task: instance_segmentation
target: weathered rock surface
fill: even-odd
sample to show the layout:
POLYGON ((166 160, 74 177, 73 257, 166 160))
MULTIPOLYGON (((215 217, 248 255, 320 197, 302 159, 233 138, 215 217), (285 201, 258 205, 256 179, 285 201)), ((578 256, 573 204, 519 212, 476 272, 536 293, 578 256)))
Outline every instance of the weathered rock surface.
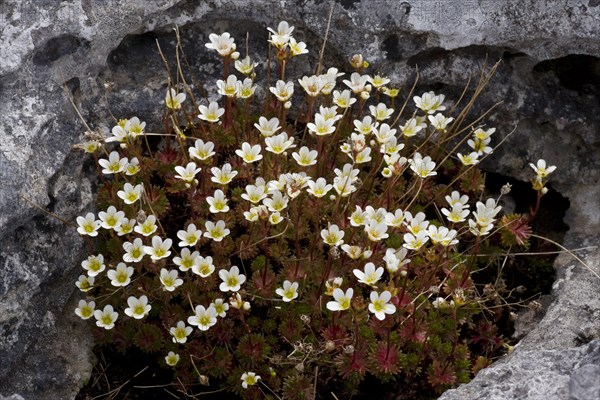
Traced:
MULTIPOLYGON (((0 396, 30 399, 71 399, 90 372, 90 346, 86 326, 72 315, 78 294, 72 295, 85 245, 73 229, 33 208, 25 197, 70 221, 91 207, 94 181, 91 173, 70 150, 85 130, 66 99, 69 93, 92 127, 112 124, 108 109, 117 117, 136 115, 158 129, 157 110, 166 88, 165 73, 154 46, 157 38, 168 56, 174 47, 173 26, 180 25, 184 43, 197 77, 218 72, 218 60, 207 53, 204 45, 210 32, 229 30, 242 43, 247 31, 251 33, 251 52, 263 53, 266 26, 274 26, 281 18, 289 21, 312 51, 314 61, 327 23, 329 2, 321 0, 278 1, 106 0, 74 0, 66 3, 49 0, 4 0, 0 5, 0 355, 0 396)), ((418 91, 434 89, 456 100, 471 71, 476 75, 481 67, 501 58, 502 62, 494 79, 481 99, 480 110, 502 100, 487 123, 498 128, 497 140, 516 130, 485 168, 526 181, 531 176, 526 163, 541 157, 559 166, 550 185, 569 198, 567 247, 598 245, 600 227, 600 4, 595 0, 548 2, 528 0, 397 1, 339 0, 333 15, 325 65, 347 69, 346 61, 354 52, 366 54, 374 70, 388 75, 394 82, 410 87, 417 64, 422 75, 418 91)), ((480 374, 472 383, 447 393, 443 398, 479 399, 484 389, 491 399, 594 398, 594 374, 598 374, 598 342, 600 326, 599 280, 565 255, 556 262, 558 277, 547 313, 510 356, 480 374)), ((599 273, 598 250, 583 255, 584 261, 599 273)))

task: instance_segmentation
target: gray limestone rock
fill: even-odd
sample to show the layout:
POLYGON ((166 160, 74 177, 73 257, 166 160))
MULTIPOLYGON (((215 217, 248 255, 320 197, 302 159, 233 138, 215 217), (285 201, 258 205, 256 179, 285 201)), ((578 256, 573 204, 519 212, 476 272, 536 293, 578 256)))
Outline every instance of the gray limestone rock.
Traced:
MULTIPOLYGON (((263 52, 266 26, 274 26, 281 18, 289 21, 312 51, 307 57, 315 62, 326 29, 329 2, 321 0, 250 1, 228 0, 76 0, 65 2, 50 0, 5 0, 0 3, 0 355, 0 397, 34 399, 72 399, 91 372, 90 339, 86 326, 72 314, 79 295, 74 286, 86 245, 72 228, 38 210, 31 201, 70 221, 93 207, 94 177, 89 164, 70 148, 82 138, 85 128, 66 99, 71 96, 93 129, 112 125, 109 111, 118 117, 138 116, 159 129, 157 110, 167 86, 164 71, 154 45, 157 38, 168 56, 174 50, 173 26, 179 26, 196 76, 216 76, 219 62, 203 48, 210 32, 229 30, 240 42, 249 31, 251 52, 263 52)), ((353 53, 363 53, 371 63, 371 70, 381 72, 405 88, 410 87, 417 65, 421 75, 417 92, 434 89, 456 100, 471 72, 476 76, 482 67, 501 59, 497 74, 478 105, 478 112, 500 101, 487 123, 498 128, 496 141, 515 131, 484 168, 526 181, 530 178, 528 163, 540 157, 559 167, 550 184, 572 203, 565 219, 571 228, 565 239, 569 248, 598 244, 600 236, 600 33, 600 4, 595 0, 566 0, 559 2, 527 0, 428 1, 420 0, 339 0, 335 6, 324 64, 348 70, 346 61, 353 53)), ((493 399, 583 399, 598 392, 593 379, 596 369, 600 323, 599 279, 566 255, 555 262, 558 275, 546 314, 511 354, 476 377, 474 381, 444 395, 442 399, 478 399, 485 392, 493 399)), ((598 250, 579 255, 599 274, 598 250)), ((296 66, 292 74, 308 73, 308 69, 296 66)))

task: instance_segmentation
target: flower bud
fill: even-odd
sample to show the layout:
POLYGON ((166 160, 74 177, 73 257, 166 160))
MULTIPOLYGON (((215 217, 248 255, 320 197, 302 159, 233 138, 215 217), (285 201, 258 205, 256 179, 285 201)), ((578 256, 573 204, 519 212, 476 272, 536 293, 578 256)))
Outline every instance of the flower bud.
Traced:
POLYGON ((353 55, 350 61, 351 66, 356 69, 360 69, 364 67, 364 60, 362 54, 356 54, 354 55, 353 55))

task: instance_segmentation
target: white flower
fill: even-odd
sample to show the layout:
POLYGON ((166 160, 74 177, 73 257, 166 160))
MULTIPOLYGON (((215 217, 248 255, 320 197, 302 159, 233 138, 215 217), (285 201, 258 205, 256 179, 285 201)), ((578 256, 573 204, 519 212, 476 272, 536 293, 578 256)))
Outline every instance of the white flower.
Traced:
POLYGON ((307 192, 316 197, 321 198, 325 196, 333 187, 333 185, 327 183, 324 177, 319 177, 316 181, 312 181, 312 180, 308 182, 309 189, 307 189, 307 192))
POLYGON ((128 163, 125 168, 125 174, 129 176, 131 176, 135 175, 140 171, 140 167, 138 158, 134 156, 128 163))
POLYGON ((254 85, 252 80, 249 78, 245 78, 241 85, 240 85, 238 93, 238 97, 242 99, 246 99, 252 96, 254 93, 258 85, 254 85))
POLYGON ((416 122, 418 121, 414 118, 410 118, 412 119, 407 120, 405 124, 400 126, 402 133, 405 137, 410 137, 414 136, 420 131, 424 128, 422 126, 416 122))
POLYGON ((298 292, 297 292, 299 284, 296 282, 290 282, 289 280, 285 280, 282 287, 276 289, 276 294, 282 297, 283 302, 290 302, 298 297, 298 292))
POLYGON ((156 261, 168 257, 171 253, 170 248, 172 244, 172 239, 168 238, 163 241, 161 237, 155 235, 152 239, 152 246, 144 246, 143 249, 146 254, 150 255, 152 260, 156 261))
POLYGON ((143 184, 138 184, 134 187, 129 183, 125 183, 123 189, 117 192, 118 197, 122 199, 126 204, 132 204, 140 199, 143 192, 143 184))
POLYGON ((469 209, 463 209, 463 205, 460 203, 455 203, 450 210, 443 208, 441 210, 442 214, 446 215, 447 219, 451 222, 455 223, 459 222, 463 222, 469 214, 469 209))
POLYGON ((371 301, 368 307, 370 312, 374 313, 376 318, 380 320, 384 320, 387 314, 392 314, 396 312, 396 307, 388 302, 391 300, 392 294, 388 291, 384 291, 380 294, 374 291, 370 295, 370 299, 371 301))
POLYGON ((95 256, 93 255, 89 256, 86 260, 82 261, 81 266, 86 270, 89 277, 94 277, 96 276, 105 270, 104 258, 102 254, 95 256))
POLYGON ((384 268, 380 267, 376 269, 374 263, 370 262, 364 265, 364 271, 357 269, 353 269, 353 274, 358 278, 359 282, 370 286, 374 286, 381 278, 383 276, 384 268))
POLYGON ((102 227, 106 229, 116 229, 120 224, 121 220, 125 217, 125 213, 122 211, 117 211, 114 206, 110 206, 106 212, 102 211, 97 214, 102 223, 102 227))
POLYGON ((127 131, 121 126, 117 125, 112 128, 111 132, 112 136, 106 137, 105 141, 106 143, 115 142, 123 143, 127 141, 128 135, 127 131))
POLYGON ((380 223, 385 222, 385 219, 387 215, 387 212, 385 208, 381 207, 376 210, 375 208, 369 205, 367 205, 365 209, 365 214, 369 222, 376 221, 374 222, 380 223))
POLYGON ((77 282, 75 283, 79 290, 83 292, 87 292, 91 290, 93 288, 95 279, 94 277, 90 277, 85 275, 80 275, 77 282))
POLYGON ((271 34, 269 41, 271 43, 276 47, 280 49, 284 47, 289 41, 292 33, 295 27, 289 25, 286 21, 281 21, 278 26, 276 31, 269 27, 267 29, 271 34))
POLYGON ((299 149, 298 153, 293 151, 292 156, 297 163, 301 166, 309 166, 313 165, 317 163, 317 158, 318 152, 315 150, 310 150, 308 147, 304 146, 299 149))
POLYGON ((94 237, 98 235, 98 229, 102 226, 102 222, 95 219, 95 215, 93 213, 89 213, 84 217, 80 217, 82 216, 77 217, 76 221, 79 226, 77 229, 77 232, 82 235, 86 235, 94 237))
POLYGON ((218 122, 220 118, 225 112, 224 108, 220 108, 217 102, 211 101, 208 106, 200 105, 199 108, 200 115, 198 117, 203 120, 209 122, 218 122))
POLYGON ((215 154, 214 149, 214 143, 209 141, 205 142, 198 138, 195 142, 195 146, 188 148, 188 152, 191 158, 196 158, 202 161, 209 158, 215 154))
POLYGON ((109 159, 99 159, 98 164, 103 168, 102 171, 103 174, 113 174, 120 173, 124 171, 128 163, 128 158, 120 158, 118 151, 114 151, 109 154, 109 159))
POLYGON ((366 255, 367 251, 363 252, 362 248, 360 246, 344 244, 340 247, 351 259, 356 260, 362 257, 366 258, 370 257, 370 254, 366 255), (367 255, 367 257, 364 256, 367 255))
POLYGON ((392 140, 393 139, 395 139, 396 129, 391 129, 389 125, 386 123, 384 123, 376 129, 372 130, 379 144, 384 144, 392 140))
POLYGON ((394 110, 394 109, 390 108, 386 108, 388 107, 384 103, 380 103, 376 106, 372 105, 368 107, 372 116, 378 121, 383 121, 387 119, 393 114, 394 110))
POLYGON ((423 230, 416 234, 408 233, 404 233, 404 242, 403 246, 408 249, 415 250, 419 250, 429 239, 427 231, 423 230))
POLYGON ((75 314, 81 318, 81 319, 86 320, 90 318, 94 315, 95 306, 95 302, 93 301, 88 302, 85 300, 80 300, 78 304, 78 306, 75 310, 75 314))
POLYGON ((217 323, 217 314, 215 308, 211 305, 207 308, 201 305, 195 306, 195 315, 191 316, 187 319, 188 324, 196 326, 202 331, 206 331, 217 323))
POLYGON ((131 281, 131 277, 134 272, 134 267, 129 267, 124 263, 121 262, 117 264, 116 269, 112 269, 107 271, 107 276, 111 281, 111 285, 118 287, 123 287, 128 285, 131 281))
POLYGON ((187 271, 193 267, 196 263, 199 256, 198 251, 191 252, 188 248, 183 248, 181 251, 180 256, 173 258, 173 263, 178 266, 179 266, 179 270, 183 272, 187 271))
POLYGON ((379 75, 380 74, 377 74, 372 77, 368 76, 368 80, 373 86, 374 87, 378 89, 390 82, 390 79, 387 78, 379 75))
POLYGON ((496 128, 492 128, 485 130, 481 129, 483 128, 478 128, 473 132, 473 136, 476 140, 480 140, 482 141, 488 139, 495 132, 496 128))
POLYGON ((272 193, 271 198, 265 198, 262 203, 267 207, 270 212, 280 212, 287 207, 289 198, 278 191, 272 193))
POLYGON ((246 389, 248 386, 252 386, 256 384, 261 378, 258 374, 257 376, 254 372, 244 372, 241 377, 242 383, 242 387, 246 389))
POLYGON ((124 242, 122 246, 125 251, 125 254, 123 254, 123 262, 133 263, 141 261, 145 254, 143 250, 143 241, 139 238, 135 238, 133 243, 129 242, 124 242))
POLYGON ((254 222, 258 221, 259 217, 259 207, 264 207, 266 210, 266 206, 259 206, 257 207, 251 207, 250 210, 244 212, 243 214, 245 219, 250 222, 254 222))
POLYGON ((431 176, 437 175, 437 172, 434 171, 436 164, 431 159, 431 157, 427 156, 423 158, 421 157, 420 153, 416 152, 413 157, 413 158, 408 160, 411 169, 415 174, 421 178, 425 178, 431 176))
POLYGON ((333 92, 333 102, 338 106, 343 109, 348 108, 357 101, 356 99, 351 97, 351 94, 349 90, 344 90, 341 92, 337 90, 333 92))
POLYGON ((343 180, 347 178, 351 181, 349 182, 355 182, 361 170, 353 168, 352 164, 346 163, 341 170, 337 168, 333 171, 336 175, 336 179, 343 180))
POLYGON ((165 355, 165 360, 166 364, 170 366, 174 366, 177 365, 180 359, 180 356, 172 351, 170 351, 166 357, 165 355))
POLYGON ((219 317, 224 318, 226 315, 226 311, 229 310, 229 304, 224 302, 224 300, 220 298, 217 298, 209 305, 215 308, 214 309, 219 317))
POLYGON ((329 119, 323 118, 325 117, 318 112, 315 116, 315 123, 308 123, 307 127, 310 132, 314 133, 318 136, 330 135, 334 132, 336 128, 334 125, 336 121, 333 119, 329 119))
POLYGON ((324 242, 330 246, 338 246, 344 243, 343 239, 345 232, 339 229, 338 225, 332 224, 328 228, 321 231, 321 236, 324 242))
POLYGON ((242 83, 243 82, 239 81, 235 75, 229 75, 226 81, 220 80, 217 81, 218 93, 225 96, 230 97, 236 97, 241 89, 242 83))
POLYGON ((236 266, 232 266, 229 271, 222 269, 219 272, 219 276, 223 282, 220 284, 219 289, 224 292, 230 291, 235 292, 240 291, 241 286, 246 280, 245 275, 239 273, 239 268, 236 266))
POLYGON ((290 37, 289 44, 289 46, 290 52, 292 56, 297 56, 299 55, 308 53, 308 51, 306 48, 306 43, 302 42, 298 42, 292 37, 290 37))
MULTIPOLYGON (((302 189, 306 188, 310 179, 303 171, 299 173, 285 173, 280 175, 279 181, 285 183, 285 191, 290 198, 295 198, 301 193, 302 189)), ((277 187, 273 190, 279 190, 277 187)))
POLYGON ((366 136, 370 134, 373 130, 373 129, 377 127, 377 123, 373 121, 373 119, 369 116, 365 116, 362 121, 357 119, 353 121, 353 123, 357 132, 362 134, 366 136))
POLYGON ((238 173, 237 171, 233 170, 230 164, 226 162, 221 168, 215 167, 211 168, 211 172, 213 176, 211 177, 211 181, 218 184, 226 185, 232 181, 232 180, 238 173))
POLYGON ((280 212, 274 212, 269 215, 269 223, 272 225, 276 225, 283 221, 283 217, 281 216, 280 212))
POLYGON ((473 211, 473 215, 478 225, 485 226, 490 224, 495 221, 495 217, 501 209, 501 207, 496 205, 495 199, 489 198, 485 204, 481 202, 476 202, 476 211, 473 211))
POLYGON ((222 190, 219 189, 215 191, 213 196, 207 196, 206 200, 210 207, 209 210, 211 213, 228 212, 230 209, 228 205, 227 206, 228 200, 225 196, 222 190))
POLYGON ((181 109, 181 107, 182 103, 186 100, 186 96, 185 93, 180 93, 178 94, 176 90, 172 88, 167 92, 167 94, 165 98, 165 104, 167 108, 176 110, 181 109))
POLYGON ((359 226, 366 225, 368 222, 367 215, 362 209, 360 206, 356 205, 355 210, 348 218, 350 221, 351 226, 357 227, 359 226))
POLYGON ((367 84, 369 80, 369 76, 365 75, 361 75, 356 72, 351 74, 350 80, 344 80, 343 83, 347 85, 355 94, 360 94, 365 91, 369 91, 370 85, 367 84))
POLYGON ((371 220, 364 228, 366 233, 367 233, 368 237, 371 241, 379 241, 388 238, 389 236, 387 233, 387 226, 385 222, 379 222, 375 220, 371 220))
POLYGON ((353 296, 353 288, 348 288, 345 293, 339 288, 335 288, 333 291, 333 295, 334 301, 329 301, 326 306, 330 311, 341 311, 349 309, 351 304, 351 300, 353 296))
POLYGON ((201 168, 197 168, 196 164, 193 162, 189 162, 185 168, 181 166, 175 166, 175 171, 179 174, 175 175, 175 179, 180 179, 188 183, 198 183, 195 177, 197 173, 201 171, 201 168))
POLYGON ((323 87, 323 82, 317 75, 313 75, 309 77, 305 76, 304 75, 302 79, 298 79, 298 81, 301 86, 310 97, 315 97, 319 95, 323 87))
POLYGON ((171 327, 169 330, 170 334, 174 337, 172 339, 173 343, 178 343, 183 344, 187 342, 187 337, 193 332, 193 328, 186 325, 184 321, 179 321, 175 327, 171 327))
POLYGON ((96 320, 96 326, 109 330, 113 328, 116 321, 118 317, 118 313, 114 311, 112 305, 106 305, 103 310, 94 310, 94 316, 96 320))
POLYGON ((476 236, 483 236, 489 234, 493 228, 493 224, 492 223, 484 224, 480 224, 475 221, 471 219, 468 220, 469 227, 469 231, 475 235, 476 236))
POLYGON ((463 207, 465 208, 469 208, 468 202, 469 198, 467 195, 462 195, 457 191, 453 191, 451 195, 447 195, 446 194, 445 199, 451 207, 454 207, 454 205, 459 204, 463 207))
POLYGON ((355 190, 356 192, 356 187, 351 183, 350 182, 350 178, 334 178, 333 187, 337 194, 342 197, 346 197, 353 193, 355 190))
POLYGON ((410 232, 416 235, 418 233, 421 231, 426 230, 429 225, 429 221, 426 220, 426 215, 422 212, 417 213, 414 218, 410 212, 405 213, 406 224, 410 232))
POLYGON ((383 260, 386 264, 386 268, 390 273, 394 273, 398 271, 401 266, 408 264, 411 260, 406 258, 408 251, 407 249, 402 247, 398 250, 392 249, 393 248, 388 248, 384 257, 383 260))
POLYGON ((537 166, 532 163, 529 164, 531 168, 533 168, 539 178, 544 178, 546 177, 555 170, 556 170, 556 166, 549 166, 549 168, 546 164, 546 161, 540 158, 537 162, 537 166))
POLYGON ((295 147, 294 142, 294 138, 288 138, 287 132, 283 132, 275 136, 265 138, 266 150, 272 152, 276 154, 281 154, 287 150, 287 149, 295 147))
POLYGON ((246 185, 245 189, 245 193, 241 195, 242 198, 254 204, 258 203, 267 197, 267 193, 266 186, 263 178, 258 178, 255 185, 249 184, 251 185, 246 185))
POLYGON ((490 146, 488 146, 491 141, 491 139, 489 138, 484 140, 474 139, 476 140, 470 139, 466 142, 474 151, 478 153, 479 157, 480 156, 484 154, 490 154, 494 151, 493 150, 490 146))
POLYGON ((132 318, 139 319, 143 319, 150 311, 152 307, 148 304, 148 300, 147 296, 143 295, 139 298, 131 296, 127 299, 127 303, 129 307, 124 310, 125 314, 132 318))
POLYGON ((475 165, 480 161, 478 160, 479 154, 476 152, 472 152, 463 156, 461 153, 457 153, 457 156, 463 165, 467 166, 471 165, 475 165))
POLYGON ((178 277, 178 270, 173 270, 169 271, 165 268, 161 268, 160 275, 160 280, 163 286, 163 290, 170 291, 168 292, 173 292, 175 289, 183 284, 183 280, 178 277))
POLYGON ((148 236, 152 235, 158 228, 158 227, 156 223, 156 218, 154 215, 150 215, 141 223, 138 222, 138 224, 134 229, 135 232, 147 237, 148 236))
POLYGON ((181 241, 178 243, 179 247, 191 246, 195 246, 198 241, 202 235, 201 231, 197 229, 195 224, 189 224, 186 230, 181 230, 177 232, 177 236, 181 241))
POLYGON ((325 95, 330 95, 336 85, 336 81, 338 77, 345 75, 346 74, 342 72, 338 72, 338 68, 330 67, 326 73, 319 76, 323 86, 320 92, 325 95))
POLYGON ((428 118, 432 126, 438 130, 442 131, 446 131, 446 128, 449 123, 455 119, 451 117, 447 118, 443 115, 444 114, 439 113, 434 116, 430 115, 429 114, 428 118))
POLYGON ((223 240, 223 238, 230 234, 230 230, 225 227, 225 223, 223 220, 219 220, 216 224, 211 221, 205 221, 205 227, 206 231, 204 232, 203 236, 213 239, 214 241, 219 242, 223 240))
POLYGON ((212 257, 209 256, 205 257, 200 256, 195 259, 195 263, 192 267, 192 272, 204 278, 210 276, 215 270, 215 266, 214 266, 212 257))
POLYGON ((260 154, 261 148, 259 144, 252 146, 247 142, 244 142, 241 149, 236 150, 235 153, 240 157, 247 163, 252 163, 260 160, 264 157, 260 154))
POLYGON ((205 46, 209 49, 216 50, 220 56, 225 57, 231 55, 236 50, 236 46, 234 42, 234 38, 227 32, 225 32, 220 35, 213 33, 212 32, 209 36, 210 43, 206 43, 205 46))
POLYGON ((421 97, 417 96, 414 96, 413 99, 417 107, 418 108, 430 114, 432 114, 437 111, 442 111, 446 109, 446 107, 442 106, 445 96, 443 95, 437 95, 432 91, 424 93, 421 97))
POLYGON ((132 118, 128 120, 125 124, 124 129, 128 134, 134 138, 143 134, 146 124, 145 122, 141 122, 139 118, 137 117, 132 117, 132 118))
POLYGON ((279 124, 279 119, 275 117, 268 119, 263 116, 259 117, 259 122, 254 124, 254 125, 260 132, 263 137, 269 137, 275 134, 281 127, 279 124))
POLYGON ((369 162, 371 159, 370 152, 371 154, 371 149, 370 147, 366 147, 358 153, 356 155, 354 158, 356 164, 360 164, 369 162))
POLYGON ((343 115, 337 113, 337 106, 328 107, 320 106, 319 108, 319 112, 322 116, 324 119, 337 121, 341 119, 343 115))
POLYGON ((275 87, 269 87, 270 92, 276 96, 279 101, 284 102, 288 101, 292 96, 294 91, 294 87, 293 82, 286 82, 282 80, 277 80, 275 87))
POLYGON ((252 74, 254 70, 254 68, 259 64, 255 62, 252 62, 249 56, 246 56, 244 59, 235 61, 235 68, 241 73, 248 76, 252 74))
POLYGON ((457 233, 454 229, 450 230, 447 228, 442 226, 438 228, 432 225, 430 225, 428 229, 428 234, 433 243, 437 244, 441 244, 442 246, 446 246, 453 245, 458 243, 458 239, 456 239, 457 233))
POLYGON ((394 213, 390 212, 387 213, 385 217, 385 222, 388 226, 389 227, 400 227, 404 221, 405 217, 404 213, 401 209, 397 209, 394 213))

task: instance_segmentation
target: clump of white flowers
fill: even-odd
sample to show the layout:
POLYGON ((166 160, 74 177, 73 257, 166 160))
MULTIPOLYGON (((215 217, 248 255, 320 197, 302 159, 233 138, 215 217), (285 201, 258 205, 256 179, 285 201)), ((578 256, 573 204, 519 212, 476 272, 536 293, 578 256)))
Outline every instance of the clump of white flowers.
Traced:
MULTIPOLYGON (((74 311, 81 319, 94 319, 97 326, 106 330, 139 324, 142 339, 168 337, 168 345, 157 345, 167 366, 183 369, 214 358, 218 368, 226 368, 239 357, 253 357, 271 346, 276 359, 291 345, 305 360, 293 359, 298 373, 321 354, 339 354, 341 367, 349 356, 374 349, 381 354, 379 343, 387 343, 385 351, 395 351, 403 340, 429 344, 429 330, 419 327, 432 318, 478 298, 470 276, 474 262, 466 263, 468 251, 477 252, 479 244, 504 227, 498 223, 502 210, 498 198, 486 197, 477 165, 493 152, 492 136, 496 129, 473 124, 465 128, 463 119, 450 116, 454 108, 446 102, 445 95, 431 91, 409 96, 403 106, 395 101, 400 93, 382 73, 365 74, 368 63, 360 54, 350 60, 355 71, 347 76, 336 68, 317 68, 315 74, 294 79, 286 78, 286 64, 312 50, 294 36, 294 27, 282 20, 276 29, 267 28, 277 74, 264 91, 257 90, 257 78, 265 66, 238 52, 235 40, 228 32, 210 34, 205 48, 217 53, 225 71, 213 88, 220 98, 201 101, 198 107, 188 85, 167 88, 164 100, 166 132, 156 148, 150 144, 146 124, 136 117, 119 121, 102 141, 96 137, 78 146, 89 153, 104 152, 97 160, 102 179, 102 211, 76 217, 77 232, 85 238, 99 238, 105 245, 81 262, 83 273, 75 284, 86 295, 74 311), (266 98, 260 115, 251 115, 249 105, 261 92, 266 98), (329 344, 318 350, 292 342, 316 334, 309 345, 317 347, 324 336, 329 344), (286 340, 279 344, 261 337, 278 329, 286 340), (462 132, 469 132, 455 148, 446 148, 462 132), (211 349, 198 356, 188 350, 200 348, 211 349)), ((274 382, 275 372, 262 366, 267 357, 237 365, 236 386, 251 391, 274 382), (242 372, 251 365, 266 378, 252 371, 242 372)), ((541 160, 531 165, 536 175, 532 182, 540 197, 547 192, 547 176, 557 168, 541 160)), ((377 356, 370 356, 369 365, 377 363, 377 356)))

